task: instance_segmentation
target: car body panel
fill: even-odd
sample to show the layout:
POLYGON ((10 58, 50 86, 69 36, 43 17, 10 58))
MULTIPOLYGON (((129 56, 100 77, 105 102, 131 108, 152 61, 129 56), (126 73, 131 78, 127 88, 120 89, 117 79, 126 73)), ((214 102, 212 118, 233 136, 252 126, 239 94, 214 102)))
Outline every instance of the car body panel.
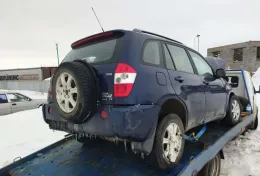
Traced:
POLYGON ((224 117, 226 112, 227 101, 227 96, 228 96, 225 84, 221 79, 212 77, 213 78, 209 78, 201 76, 202 80, 203 81, 207 82, 207 85, 205 85, 205 89, 206 105, 206 113, 205 122, 207 122, 224 117), (221 102, 223 103, 218 103, 221 102))
POLYGON ((201 81, 200 76, 193 74, 182 72, 175 71, 171 70, 168 70, 170 77, 171 83, 175 91, 177 96, 184 102, 188 110, 189 114, 187 124, 188 128, 190 128, 202 123, 204 118, 205 118, 205 97, 204 86, 201 81), (183 78, 185 80, 181 83, 175 80, 176 76, 177 78, 178 76, 183 78))
POLYGON ((53 104, 46 104, 42 106, 44 116, 43 117, 45 121, 49 122, 50 126, 55 129, 60 130, 60 128, 63 124, 63 131, 72 131, 89 134, 111 137, 115 137, 135 141, 143 141, 146 139, 153 127, 157 122, 159 116, 153 115, 159 113, 160 107, 156 105, 145 105, 123 106, 117 106, 115 107, 107 105, 100 108, 94 115, 87 123, 79 124, 75 124, 67 122, 54 111, 55 107, 53 104), (101 112, 107 112, 107 118, 101 118, 101 112), (49 108, 53 109, 52 113, 47 112, 49 108))
POLYGON ((1 103, 0 106, 0 116, 10 114, 12 112, 11 109, 11 103, 1 103))

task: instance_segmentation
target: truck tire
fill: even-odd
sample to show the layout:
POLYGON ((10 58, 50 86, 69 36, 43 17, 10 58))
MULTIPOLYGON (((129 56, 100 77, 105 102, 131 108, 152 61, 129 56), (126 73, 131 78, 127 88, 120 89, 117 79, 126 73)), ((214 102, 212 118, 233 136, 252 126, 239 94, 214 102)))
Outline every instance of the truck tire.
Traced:
POLYGON ((54 103, 57 111, 60 116, 64 119, 70 122, 77 124, 83 123, 87 121, 93 114, 97 108, 97 103, 99 98, 98 95, 99 87, 97 77, 92 67, 91 67, 86 63, 81 62, 76 60, 72 62, 65 62, 60 65, 57 70, 53 78, 52 86, 53 90, 52 93, 54 103))
POLYGON ((221 163, 221 159, 220 154, 217 154, 212 160, 207 163, 199 173, 198 176, 218 176, 220 175, 221 163))
POLYGON ((224 122, 228 125, 234 125, 240 122, 241 120, 241 104, 237 96, 233 95, 229 100, 229 102, 227 110, 226 117, 224 118, 224 122))
POLYGON ((158 125, 157 127, 153 149, 150 155, 151 158, 149 159, 153 164, 154 165, 161 170, 168 171, 170 171, 179 163, 183 153, 184 149, 185 141, 183 137, 182 138, 182 134, 184 134, 184 129, 183 124, 179 116, 175 114, 170 114, 163 118, 163 119, 158 125))

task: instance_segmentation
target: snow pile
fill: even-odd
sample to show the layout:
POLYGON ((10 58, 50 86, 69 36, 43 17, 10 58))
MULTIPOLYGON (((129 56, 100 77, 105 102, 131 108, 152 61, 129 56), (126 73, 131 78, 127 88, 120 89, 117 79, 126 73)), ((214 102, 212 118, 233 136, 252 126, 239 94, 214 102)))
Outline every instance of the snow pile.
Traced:
POLYGON ((0 116, 0 132, 1 136, 0 155, 0 168, 12 162, 14 158, 19 157, 24 157, 49 145, 63 138, 66 133, 50 130, 47 124, 43 121, 42 115, 41 108, 38 109, 30 110, 4 116, 0 116))
POLYGON ((0 90, 5 91, 10 91, 20 93, 33 99, 47 99, 47 93, 41 92, 32 91, 28 90, 6 90, 0 89, 0 90))
POLYGON ((26 90, 16 90, 16 92, 18 92, 27 96, 33 99, 47 99, 47 93, 42 92, 38 92, 26 90))

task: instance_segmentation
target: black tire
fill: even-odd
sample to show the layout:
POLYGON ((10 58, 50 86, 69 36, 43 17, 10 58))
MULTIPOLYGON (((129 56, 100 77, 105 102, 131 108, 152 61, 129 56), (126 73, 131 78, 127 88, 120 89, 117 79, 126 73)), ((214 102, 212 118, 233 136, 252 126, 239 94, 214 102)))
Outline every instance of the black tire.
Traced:
POLYGON ((52 91, 52 95, 55 106, 58 113, 62 118, 73 123, 79 124, 82 123, 86 122, 93 114, 96 111, 97 107, 97 103, 99 99, 98 94, 99 96, 99 87, 97 78, 94 71, 92 67, 91 67, 86 63, 85 63, 78 61, 75 61, 71 62, 65 62, 61 64, 60 65, 57 70, 53 78, 52 85, 53 90, 52 91), (73 78, 76 86, 77 86, 77 92, 76 103, 75 107, 72 112, 67 113, 62 110, 58 104, 57 100, 56 93, 57 80, 62 73, 66 73, 70 74, 73 78))
POLYGON ((166 171, 170 171, 179 163, 183 153, 184 149, 185 142, 184 138, 181 137, 181 146, 175 162, 171 162, 167 159, 164 156, 163 151, 164 147, 163 144, 163 140, 167 127, 172 123, 176 124, 179 128, 181 134, 184 134, 184 129, 183 124, 179 116, 175 114, 170 114, 163 118, 163 119, 158 125, 157 127, 153 149, 150 155, 149 161, 159 169, 162 170, 166 171))
POLYGON ((221 163, 221 158, 219 154, 217 154, 212 160, 208 162, 198 174, 198 176, 218 176, 220 175, 221 163))
POLYGON ((242 109, 241 104, 237 96, 233 95, 234 96, 230 97, 228 106, 226 116, 224 119, 224 123, 228 125, 233 125, 231 126, 235 125, 241 121, 241 111, 242 109), (235 100, 238 104, 240 109, 239 117, 236 120, 234 117, 232 111, 232 104, 235 100))
POLYGON ((258 113, 257 113, 254 121, 248 128, 252 130, 256 130, 258 127, 258 113))

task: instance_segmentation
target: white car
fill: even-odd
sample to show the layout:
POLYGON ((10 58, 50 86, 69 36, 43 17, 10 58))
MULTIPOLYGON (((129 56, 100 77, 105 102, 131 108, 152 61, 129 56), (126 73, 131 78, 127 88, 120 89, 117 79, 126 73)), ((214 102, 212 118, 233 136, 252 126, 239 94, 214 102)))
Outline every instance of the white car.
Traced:
POLYGON ((43 99, 33 99, 27 96, 17 92, 9 91, 1 91, 0 89, 0 116, 9 114, 21 111, 33 109, 40 107, 42 104, 46 103, 47 100, 43 99))
POLYGON ((251 111, 254 115, 254 120, 250 126, 248 127, 251 129, 257 129, 258 125, 258 107, 256 103, 256 93, 260 93, 260 92, 255 90, 257 89, 255 88, 251 77, 250 72, 249 72, 245 70, 227 70, 226 73, 226 80, 231 86, 234 91, 235 95, 238 96, 239 100, 240 100, 241 108, 243 112, 247 112, 247 108, 249 105, 249 111, 251 108, 251 111))

